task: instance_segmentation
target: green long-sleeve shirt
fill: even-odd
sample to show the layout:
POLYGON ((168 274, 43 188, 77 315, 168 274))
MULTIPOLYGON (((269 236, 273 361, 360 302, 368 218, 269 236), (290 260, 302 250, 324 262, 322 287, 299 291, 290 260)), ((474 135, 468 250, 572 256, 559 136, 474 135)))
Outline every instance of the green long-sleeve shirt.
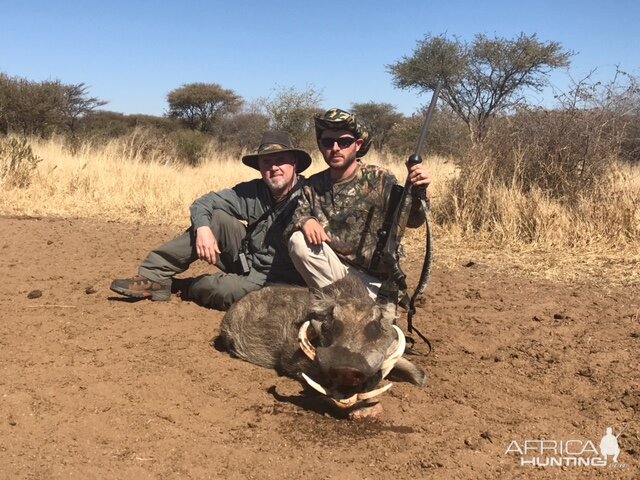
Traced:
MULTIPOLYGON (((218 209, 250 225, 275 206, 274 210, 250 232, 247 257, 251 269, 247 279, 253 282, 262 285, 268 282, 278 282, 305 285, 290 259, 283 231, 289 224, 300 197, 301 189, 297 188, 277 206, 266 184, 261 179, 257 179, 241 183, 232 188, 206 194, 195 201, 190 208, 192 226, 194 230, 202 226, 210 226, 213 211, 218 209)), ((305 182, 304 177, 298 175, 298 182, 305 182)))

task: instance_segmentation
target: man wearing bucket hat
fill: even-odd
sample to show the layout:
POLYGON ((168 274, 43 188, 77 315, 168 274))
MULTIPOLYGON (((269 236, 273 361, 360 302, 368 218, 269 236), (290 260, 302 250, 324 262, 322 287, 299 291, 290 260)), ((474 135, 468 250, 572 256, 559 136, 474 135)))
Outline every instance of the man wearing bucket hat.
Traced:
POLYGON ((296 207, 305 179, 300 174, 312 163, 308 152, 294 148, 287 132, 265 132, 256 154, 243 156, 242 163, 261 172, 261 178, 241 183, 232 188, 206 194, 191 205, 191 227, 182 235, 150 252, 139 268, 139 275, 133 278, 114 280, 110 289, 125 296, 136 298, 149 298, 156 301, 169 301, 172 291, 180 289, 182 297, 208 307, 224 310, 251 291, 259 289, 267 283, 305 284, 290 260, 283 234, 296 207), (203 275, 189 282, 173 280, 174 276, 187 270, 192 263, 199 259, 215 265, 222 271, 212 275, 203 275))
MULTIPOLYGON (((290 234, 289 249, 291 259, 309 287, 321 288, 341 278, 350 271, 360 277, 367 286, 372 297, 376 297, 384 272, 375 271, 372 265, 372 259, 378 240, 377 232, 383 220, 391 188, 398 181, 389 170, 375 165, 369 165, 359 160, 368 152, 371 141, 367 128, 356 116, 340 109, 335 108, 315 116, 315 129, 318 146, 329 168, 312 176, 308 180, 291 223, 286 233, 290 234)), ((409 170, 408 177, 414 187, 427 186, 432 179, 424 164, 417 164, 409 170)), ((407 225, 413 229, 424 223, 425 217, 417 202, 413 202, 407 225)))

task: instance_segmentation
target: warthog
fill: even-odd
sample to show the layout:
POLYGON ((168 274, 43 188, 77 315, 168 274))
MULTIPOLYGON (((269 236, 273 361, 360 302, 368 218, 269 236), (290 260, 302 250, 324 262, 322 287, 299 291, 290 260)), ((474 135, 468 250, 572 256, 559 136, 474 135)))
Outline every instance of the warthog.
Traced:
POLYGON ((394 323, 396 306, 379 304, 371 299, 361 281, 349 274, 343 279, 316 292, 298 287, 268 287, 252 292, 231 307, 221 322, 221 341, 225 349, 238 358, 264 367, 276 369, 279 373, 304 381, 317 390, 333 399, 338 406, 349 407, 378 395, 389 388, 391 384, 376 388, 383 378, 393 371, 393 375, 417 385, 423 385, 425 373, 402 356, 405 346, 405 336, 394 323))

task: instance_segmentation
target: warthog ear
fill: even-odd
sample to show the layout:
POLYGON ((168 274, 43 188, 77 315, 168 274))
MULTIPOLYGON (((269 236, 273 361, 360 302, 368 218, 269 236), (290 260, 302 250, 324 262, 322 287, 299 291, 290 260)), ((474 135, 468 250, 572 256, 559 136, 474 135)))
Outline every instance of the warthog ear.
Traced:
POLYGON ((316 318, 323 319, 331 315, 336 304, 334 299, 331 298, 321 292, 317 291, 314 294, 309 306, 309 316, 312 318, 316 318))
POLYGON ((312 328, 308 331, 310 339, 313 340, 319 336, 321 331, 321 329, 323 322, 319 320, 314 319, 309 322, 311 322, 311 326, 312 328))

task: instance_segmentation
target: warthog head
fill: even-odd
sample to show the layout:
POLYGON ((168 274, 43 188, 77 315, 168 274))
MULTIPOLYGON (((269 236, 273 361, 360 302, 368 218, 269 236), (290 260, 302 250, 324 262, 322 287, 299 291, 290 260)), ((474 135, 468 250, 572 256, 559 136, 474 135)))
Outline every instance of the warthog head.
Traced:
POLYGON ((389 389, 391 384, 378 388, 381 381, 390 374, 421 386, 426 374, 402 356, 405 348, 405 336, 395 324, 395 304, 377 304, 370 298, 366 289, 358 277, 348 276, 318 291, 312 292, 306 289, 285 287, 267 287, 249 294, 234 305, 224 317, 221 326, 221 338, 226 349, 236 356, 262 366, 275 368, 282 373, 299 379, 332 399, 341 407, 349 407, 374 397, 389 389))
POLYGON ((347 278, 314 294, 309 310, 308 320, 304 322, 299 332, 300 348, 317 367, 319 377, 314 379, 303 372, 302 376, 312 387, 333 399, 339 406, 348 407, 360 401, 369 399, 387 390, 391 384, 376 389, 382 379, 388 375, 402 356, 405 348, 405 337, 401 330, 393 324, 395 317, 395 306, 391 304, 379 304, 372 301, 360 281, 352 276, 347 278))

